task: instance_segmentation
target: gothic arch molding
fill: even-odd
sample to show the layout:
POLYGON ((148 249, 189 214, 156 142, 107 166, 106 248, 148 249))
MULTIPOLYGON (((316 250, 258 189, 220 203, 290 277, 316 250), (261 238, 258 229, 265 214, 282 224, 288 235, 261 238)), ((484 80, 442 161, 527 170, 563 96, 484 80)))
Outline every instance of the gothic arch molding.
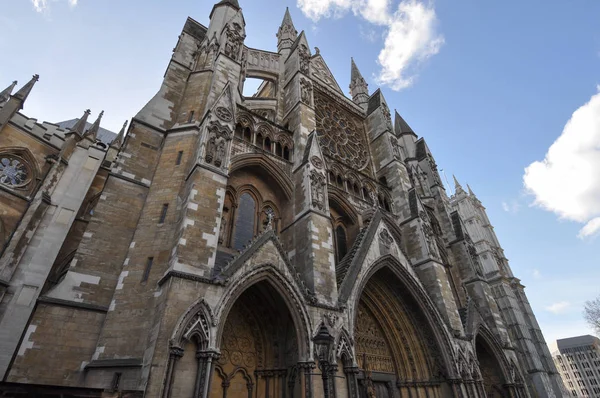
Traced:
POLYGON ((346 198, 342 195, 340 191, 333 190, 329 190, 329 201, 334 203, 349 217, 351 222, 358 225, 358 214, 354 208, 346 198))
POLYGON ((235 284, 230 284, 226 289, 218 306, 215 311, 215 318, 219 320, 215 335, 215 342, 221 341, 224 327, 231 309, 241 295, 250 287, 260 282, 267 282, 280 296, 283 300, 291 316, 295 326, 297 339, 298 351, 298 357, 300 361, 306 361, 310 356, 310 333, 311 329, 309 316, 306 310, 306 306, 301 292, 294 282, 289 280, 284 274, 273 265, 269 264, 264 264, 253 269, 235 278, 235 284))
POLYGON ((234 157, 231 163, 229 172, 232 173, 238 170, 248 167, 258 167, 264 169, 277 183, 288 200, 291 200, 293 192, 293 185, 289 177, 282 171, 281 167, 277 165, 265 155, 261 154, 242 154, 234 157))
POLYGON ((199 299, 186 310, 181 316, 178 321, 171 337, 171 345, 181 346, 182 340, 188 340, 200 331, 188 330, 192 325, 192 321, 197 317, 202 317, 206 319, 208 328, 207 345, 204 349, 214 348, 214 327, 216 327, 216 321, 214 317, 213 312, 209 304, 203 298, 199 299))
POLYGON ((478 328, 476 333, 473 338, 472 343, 474 352, 476 352, 476 347, 477 341, 480 337, 490 349, 498 362, 500 366, 504 380, 507 382, 512 382, 510 375, 510 364, 503 350, 502 344, 488 327, 486 324, 481 323, 478 328))
POLYGON ((447 378, 452 379, 459 378, 454 365, 455 361, 453 346, 445 324, 442 318, 428 294, 424 290, 420 284, 399 261, 393 255, 386 255, 373 262, 368 271, 357 278, 355 282, 350 297, 355 297, 355 301, 352 304, 349 322, 351 328, 354 329, 358 315, 358 303, 368 282, 375 273, 385 268, 390 270, 402 285, 402 286, 414 300, 422 316, 424 314, 425 322, 429 327, 436 344, 440 351, 443 369, 447 378))

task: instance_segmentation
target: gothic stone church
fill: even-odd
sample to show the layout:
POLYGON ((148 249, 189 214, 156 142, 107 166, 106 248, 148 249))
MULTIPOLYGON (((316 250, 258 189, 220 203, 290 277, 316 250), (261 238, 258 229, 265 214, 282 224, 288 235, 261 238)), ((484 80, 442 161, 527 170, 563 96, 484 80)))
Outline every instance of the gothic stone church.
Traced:
POLYGON ((448 198, 429 147, 387 103, 380 89, 370 93, 356 65, 351 61, 350 99, 345 96, 317 48, 313 51, 286 11, 277 35, 277 52, 246 47, 244 14, 236 0, 223 0, 213 7, 207 27, 188 18, 172 55, 160 89, 111 143, 99 141, 100 118, 88 125, 88 111, 69 128, 32 119, 19 112, 37 82, 37 76, 16 91, 14 83, 0 93, 0 234, 3 244, 0 262, 0 396, 69 397, 329 398, 562 397, 563 387, 519 279, 513 275, 484 208, 470 188, 465 191, 457 181, 455 194, 448 198), (255 96, 242 96, 246 78, 263 79, 255 96))

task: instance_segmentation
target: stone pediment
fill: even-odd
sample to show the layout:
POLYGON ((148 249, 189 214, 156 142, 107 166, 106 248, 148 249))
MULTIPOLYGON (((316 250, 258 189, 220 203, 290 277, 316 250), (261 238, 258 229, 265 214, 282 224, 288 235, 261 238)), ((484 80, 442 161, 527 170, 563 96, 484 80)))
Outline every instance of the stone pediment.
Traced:
POLYGON ((334 89, 341 94, 344 95, 344 94, 324 60, 320 54, 314 56, 311 60, 311 76, 317 79, 326 85, 334 89))
POLYGON ((240 269, 245 268, 249 268, 266 264, 270 264, 284 271, 292 276, 294 282, 302 292, 306 300, 312 302, 315 300, 314 295, 305 285, 298 271, 290 261, 282 246, 277 236, 273 230, 267 230, 253 240, 247 248, 241 252, 228 263, 214 276, 213 280, 220 282, 226 283, 237 274, 240 269))

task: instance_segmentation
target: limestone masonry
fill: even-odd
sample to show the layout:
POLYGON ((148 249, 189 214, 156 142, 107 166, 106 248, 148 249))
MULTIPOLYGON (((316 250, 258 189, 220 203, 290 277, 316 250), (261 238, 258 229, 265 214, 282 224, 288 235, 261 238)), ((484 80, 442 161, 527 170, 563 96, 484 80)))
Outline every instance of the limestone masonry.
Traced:
POLYGON ((158 91, 111 143, 99 135, 102 114, 89 126, 87 111, 75 122, 59 125, 42 123, 19 112, 39 77, 16 89, 16 82, 0 93, 0 236, 3 242, 0 270, 0 396, 69 397, 335 398, 562 397, 564 388, 519 279, 514 276, 480 200, 456 181, 456 193, 448 198, 429 147, 390 106, 379 89, 371 92, 352 59, 350 90, 352 99, 346 98, 318 49, 312 51, 303 32, 298 33, 287 10, 277 34, 277 53, 247 47, 243 12, 236 0, 223 0, 213 7, 208 28, 188 17, 158 91), (264 80, 254 97, 242 96, 246 77, 264 80))

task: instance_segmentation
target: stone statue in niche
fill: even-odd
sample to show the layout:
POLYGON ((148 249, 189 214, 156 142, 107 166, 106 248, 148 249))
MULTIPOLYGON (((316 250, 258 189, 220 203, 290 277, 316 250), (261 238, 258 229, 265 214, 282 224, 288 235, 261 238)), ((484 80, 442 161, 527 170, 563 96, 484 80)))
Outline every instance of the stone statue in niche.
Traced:
POLYGON ((389 108, 385 102, 383 102, 382 101, 381 106, 382 113, 386 122, 390 127, 391 125, 391 114, 389 108))
POLYGON ((310 175, 311 185, 312 202, 312 206, 317 208, 321 210, 325 210, 325 196, 324 192, 325 182, 325 177, 321 174, 313 170, 310 175))
POLYGON ((429 218, 425 212, 421 211, 419 215, 422 221, 423 230, 428 247, 430 254, 435 254, 434 233, 429 218))
POLYGON ((304 44, 300 45, 298 52, 299 54, 299 66, 300 72, 309 75, 310 54, 307 47, 304 44))
POLYGON ((306 79, 302 78, 301 77, 300 81, 301 101, 309 106, 312 105, 312 83, 306 79))
POLYGON ((472 244, 468 244, 467 247, 468 252, 471 258, 475 268, 477 275, 482 276, 483 276, 483 271, 477 252, 475 248, 472 244))
POLYGON ((224 53, 235 61, 237 61, 240 55, 240 50, 242 46, 245 36, 241 34, 242 28, 238 23, 234 23, 227 26, 226 29, 226 42, 224 48, 224 53))
POLYGON ((231 136, 230 129, 226 126, 221 125, 218 121, 214 121, 209 123, 208 129, 208 135, 205 154, 205 159, 206 163, 211 164, 217 167, 221 167, 225 163, 228 141, 231 141, 231 136))
POLYGON ((401 160, 401 154, 400 147, 396 138, 392 137, 390 137, 390 141, 394 157, 397 160, 401 160))

